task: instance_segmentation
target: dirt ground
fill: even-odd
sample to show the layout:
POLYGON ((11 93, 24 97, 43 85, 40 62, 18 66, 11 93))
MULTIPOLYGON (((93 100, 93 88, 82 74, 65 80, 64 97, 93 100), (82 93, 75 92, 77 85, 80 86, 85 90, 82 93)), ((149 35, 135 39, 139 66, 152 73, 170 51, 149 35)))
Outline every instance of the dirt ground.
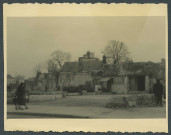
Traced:
POLYGON ((105 107, 108 102, 110 102, 110 101, 112 97, 112 95, 80 95, 76 96, 68 96, 64 98, 59 98, 55 100, 46 101, 38 102, 33 102, 29 104, 36 105, 41 105, 58 106, 79 106, 84 107, 82 106, 87 107, 85 106, 90 107, 105 107))
POLYGON ((68 96, 64 98, 61 98, 51 101, 33 102, 28 104, 29 108, 28 110, 15 110, 14 106, 9 104, 7 109, 8 113, 8 118, 79 118, 83 117, 88 118, 118 118, 122 119, 133 118, 135 119, 140 118, 165 118, 166 116, 166 107, 157 107, 153 106, 149 107, 145 106, 130 107, 114 108, 106 108, 106 105, 110 100, 112 96, 110 95, 85 95, 81 96, 68 96))

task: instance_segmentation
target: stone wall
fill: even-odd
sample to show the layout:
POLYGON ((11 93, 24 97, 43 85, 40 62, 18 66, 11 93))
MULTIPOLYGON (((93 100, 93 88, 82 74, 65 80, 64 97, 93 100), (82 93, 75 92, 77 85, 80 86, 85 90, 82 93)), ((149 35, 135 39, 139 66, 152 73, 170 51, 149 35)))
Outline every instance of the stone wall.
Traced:
POLYGON ((118 94, 122 94, 127 93, 127 86, 128 84, 127 80, 127 76, 123 76, 119 77, 114 77, 113 80, 112 88, 112 92, 118 94))
POLYGON ((113 96, 110 100, 106 105, 106 107, 112 108, 119 107, 131 107, 135 106, 133 107, 138 106, 155 106, 155 99, 153 94, 129 94, 127 95, 113 96))
POLYGON ((29 100, 29 102, 34 102, 43 101, 47 101, 54 100, 62 98, 62 95, 60 94, 56 95, 30 95, 29 100))
POLYGON ((124 92, 124 88, 125 90, 124 83, 123 85, 121 84, 112 84, 112 92, 118 94, 123 94, 124 92))

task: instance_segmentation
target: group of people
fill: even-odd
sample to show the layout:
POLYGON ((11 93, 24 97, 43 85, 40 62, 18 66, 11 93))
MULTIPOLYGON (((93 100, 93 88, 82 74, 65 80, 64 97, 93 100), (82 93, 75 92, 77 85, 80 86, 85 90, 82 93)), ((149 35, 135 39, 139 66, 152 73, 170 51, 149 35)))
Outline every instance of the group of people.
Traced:
POLYGON ((27 97, 29 97, 29 93, 26 89, 26 84, 25 83, 21 83, 18 87, 15 93, 14 102, 16 111, 17 110, 23 110, 24 108, 23 107, 24 105, 25 109, 28 109, 28 107, 26 103, 27 97))

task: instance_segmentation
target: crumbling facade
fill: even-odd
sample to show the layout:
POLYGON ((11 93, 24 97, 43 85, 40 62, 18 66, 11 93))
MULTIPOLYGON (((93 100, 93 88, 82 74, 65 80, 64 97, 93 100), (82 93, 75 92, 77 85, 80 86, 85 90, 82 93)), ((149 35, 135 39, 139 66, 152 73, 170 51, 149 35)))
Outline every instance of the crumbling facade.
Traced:
POLYGON ((61 87, 76 86, 84 85, 86 82, 91 82, 93 79, 90 73, 77 73, 67 72, 69 73, 65 72, 61 72, 59 75, 59 77, 58 86, 61 87))
POLYGON ((116 77, 113 77, 112 91, 111 89, 111 91, 116 93, 123 94, 123 93, 125 94, 133 92, 140 92, 149 93, 150 89, 150 80, 149 75, 143 74, 136 74, 130 75, 129 74, 125 75, 116 77))
POLYGON ((57 76, 53 74, 49 73, 42 73, 37 75, 37 88, 40 90, 47 91, 52 90, 61 90, 65 87, 77 87, 82 86, 88 84, 90 84, 93 89, 94 89, 96 85, 100 85, 102 91, 110 92, 118 94, 137 93, 135 92, 142 93, 148 93, 152 92, 153 86, 157 79, 165 80, 165 62, 164 58, 160 63, 146 62, 127 62, 121 63, 116 66, 118 71, 117 74, 113 74, 114 66, 106 63, 106 58, 104 55, 102 61, 95 57, 94 53, 88 51, 83 57, 79 57, 77 62, 65 62, 61 71, 57 76))
POLYGON ((37 73, 36 80, 35 78, 36 81, 35 86, 36 84, 35 89, 42 91, 47 91, 45 92, 50 91, 58 90, 57 89, 57 76, 53 74, 47 73, 37 73))
POLYGON ((88 51, 85 55, 82 56, 84 57, 79 57, 77 62, 68 62, 64 63, 62 70, 62 72, 73 72, 77 73, 88 72, 86 73, 90 72, 89 73, 94 70, 98 70, 102 69, 102 62, 97 58, 95 58, 94 53, 88 51))
POLYGON ((118 94, 135 93, 133 92, 147 93, 152 92, 153 86, 157 78, 162 79, 160 80, 165 80, 165 61, 163 58, 160 63, 146 62, 129 62, 121 63, 116 66, 118 71, 118 74, 113 74, 113 69, 114 71, 113 65, 110 65, 106 63, 106 58, 107 57, 103 56, 103 60, 101 61, 97 58, 95 58, 94 53, 88 51, 83 57, 79 57, 77 62, 65 63, 63 68, 63 72, 59 74, 61 79, 61 76, 66 76, 66 74, 70 73, 74 77, 70 77, 69 81, 67 82, 67 86, 72 86, 84 85, 87 81, 91 81, 92 87, 95 87, 95 85, 101 85, 101 88, 106 91, 111 92, 118 94), (96 73, 100 73, 99 75, 96 73))

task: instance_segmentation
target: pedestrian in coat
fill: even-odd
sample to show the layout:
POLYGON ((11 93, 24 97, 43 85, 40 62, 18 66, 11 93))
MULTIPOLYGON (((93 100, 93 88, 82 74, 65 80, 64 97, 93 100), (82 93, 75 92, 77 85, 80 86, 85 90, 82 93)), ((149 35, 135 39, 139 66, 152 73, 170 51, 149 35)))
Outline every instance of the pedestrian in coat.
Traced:
POLYGON ((27 110, 28 108, 26 104, 26 96, 29 95, 28 91, 26 89, 26 84, 25 83, 21 83, 17 89, 16 93, 15 94, 15 99, 16 103, 15 101, 15 107, 16 109, 20 109, 23 110, 22 106, 26 106, 25 107, 27 110))
POLYGON ((160 105, 161 107, 162 105, 162 101, 163 89, 163 85, 161 84, 159 78, 156 83, 154 85, 153 89, 155 97, 156 106, 160 105))
POLYGON ((21 93, 20 92, 21 96, 20 99, 21 97, 21 109, 23 109, 22 106, 25 106, 25 109, 28 109, 28 107, 26 103, 27 97, 26 99, 27 95, 29 95, 28 91, 26 89, 26 84, 24 82, 22 86, 21 93))

